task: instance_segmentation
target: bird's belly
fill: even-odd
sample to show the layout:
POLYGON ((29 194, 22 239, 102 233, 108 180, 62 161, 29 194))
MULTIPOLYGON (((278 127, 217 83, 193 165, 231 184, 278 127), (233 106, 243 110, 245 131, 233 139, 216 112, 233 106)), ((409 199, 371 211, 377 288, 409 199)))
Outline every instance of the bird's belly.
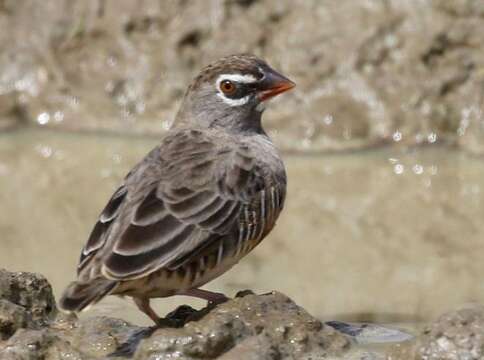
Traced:
POLYGON ((211 260, 209 255, 205 262, 200 259, 182 266, 174 270, 162 269, 156 271, 142 278, 121 282, 115 292, 115 294, 120 295, 135 296, 152 298, 165 297, 180 294, 187 290, 200 287, 212 280, 220 276, 234 266, 243 257, 254 248, 256 244, 251 244, 238 253, 230 254, 222 258, 220 262, 216 263, 217 254, 214 253, 211 260))

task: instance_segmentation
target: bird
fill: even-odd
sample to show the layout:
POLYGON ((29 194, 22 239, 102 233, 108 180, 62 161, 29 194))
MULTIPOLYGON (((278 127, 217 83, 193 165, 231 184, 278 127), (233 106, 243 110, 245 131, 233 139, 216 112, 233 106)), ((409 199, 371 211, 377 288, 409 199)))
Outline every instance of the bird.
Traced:
POLYGON ((132 168, 102 210, 81 253, 77 269, 77 279, 69 284, 59 300, 60 310, 71 313, 80 312, 108 295, 131 296, 138 308, 158 325, 162 325, 163 321, 150 306, 150 299, 181 295, 193 296, 217 304, 228 299, 224 294, 201 289, 203 285, 225 273, 256 247, 273 228, 284 206, 287 180, 285 167, 279 152, 264 129, 261 120, 268 100, 293 88, 295 83, 271 67, 262 59, 250 54, 237 54, 223 57, 205 66, 188 87, 172 124, 157 146, 132 168))

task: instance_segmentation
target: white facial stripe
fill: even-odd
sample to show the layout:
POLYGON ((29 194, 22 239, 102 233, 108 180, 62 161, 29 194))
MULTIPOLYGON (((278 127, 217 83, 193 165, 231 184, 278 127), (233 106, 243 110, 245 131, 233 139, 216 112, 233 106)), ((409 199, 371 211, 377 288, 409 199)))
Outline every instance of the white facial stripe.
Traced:
POLYGON ((219 91, 219 93, 217 93, 217 96, 221 98, 225 103, 231 106, 238 106, 245 105, 249 100, 249 96, 246 96, 242 98, 238 99, 231 99, 224 96, 224 94, 219 91))
POLYGON ((257 79, 253 76, 249 74, 245 75, 237 74, 223 74, 218 77, 216 82, 217 86, 219 85, 222 80, 228 80, 241 83, 252 83, 257 81, 257 79))
POLYGON ((256 82, 257 80, 255 77, 249 74, 245 75, 239 74, 222 74, 217 78, 216 83, 216 87, 218 92, 217 95, 219 97, 227 104, 231 106, 238 106, 245 105, 249 100, 249 95, 239 99, 231 99, 226 97, 220 89, 220 83, 225 80, 229 80, 235 82, 242 83, 246 84, 256 82))

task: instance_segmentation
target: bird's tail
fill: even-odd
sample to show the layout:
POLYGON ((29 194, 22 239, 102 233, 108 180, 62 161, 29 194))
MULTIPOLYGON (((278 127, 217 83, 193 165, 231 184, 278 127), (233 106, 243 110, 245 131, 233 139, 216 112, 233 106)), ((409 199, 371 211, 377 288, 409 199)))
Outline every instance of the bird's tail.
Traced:
POLYGON ((111 292, 117 284, 117 281, 110 280, 103 278, 98 278, 88 281, 90 282, 75 281, 69 284, 62 296, 59 302, 60 309, 67 312, 80 312, 88 306, 96 303, 111 292))

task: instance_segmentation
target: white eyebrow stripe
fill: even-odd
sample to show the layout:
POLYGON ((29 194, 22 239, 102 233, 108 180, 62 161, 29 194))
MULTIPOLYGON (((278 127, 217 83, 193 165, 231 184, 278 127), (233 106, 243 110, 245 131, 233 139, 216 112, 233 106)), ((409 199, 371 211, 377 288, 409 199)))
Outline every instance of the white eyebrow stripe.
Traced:
POLYGON ((223 74, 218 77, 216 82, 217 86, 219 85, 221 81, 226 80, 243 83, 253 83, 257 81, 257 79, 252 75, 248 74, 244 75, 240 74, 223 74))

